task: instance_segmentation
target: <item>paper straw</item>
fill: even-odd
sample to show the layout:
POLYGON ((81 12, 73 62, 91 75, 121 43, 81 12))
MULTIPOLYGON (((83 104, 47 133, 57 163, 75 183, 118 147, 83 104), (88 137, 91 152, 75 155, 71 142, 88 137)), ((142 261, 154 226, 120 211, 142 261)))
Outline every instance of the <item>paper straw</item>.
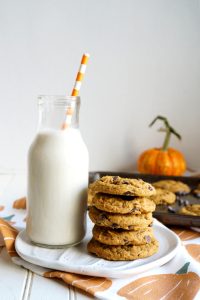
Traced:
MULTIPOLYGON (((88 61, 90 55, 87 53, 85 54, 83 54, 81 62, 78 73, 77 74, 74 86, 72 91, 71 96, 78 96, 84 76, 86 69, 88 61)), ((67 108, 65 121, 63 124, 62 129, 66 129, 66 128, 70 127, 73 113, 74 113, 74 107, 72 104, 72 106, 67 108)))

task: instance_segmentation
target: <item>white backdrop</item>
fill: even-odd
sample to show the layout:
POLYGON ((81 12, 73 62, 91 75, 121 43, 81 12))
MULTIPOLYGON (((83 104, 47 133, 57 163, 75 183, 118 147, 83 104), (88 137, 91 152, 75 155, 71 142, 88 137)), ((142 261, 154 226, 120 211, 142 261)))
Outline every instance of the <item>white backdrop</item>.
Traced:
POLYGON ((81 0, 17 0, 0 1, 0 168, 24 169, 26 165, 26 155, 28 147, 35 133, 37 118, 36 99, 38 94, 70 94, 81 57, 83 52, 89 52, 91 57, 81 91, 82 102, 81 113, 81 130, 90 153, 90 170, 134 170, 139 153, 147 148, 161 146, 164 137, 162 133, 157 133, 158 124, 150 129, 148 125, 156 115, 161 114, 168 117, 172 124, 183 137, 182 143, 173 138, 170 144, 184 152, 189 166, 193 168, 200 168, 200 134, 199 130, 200 110, 200 0, 194 0, 81 0))

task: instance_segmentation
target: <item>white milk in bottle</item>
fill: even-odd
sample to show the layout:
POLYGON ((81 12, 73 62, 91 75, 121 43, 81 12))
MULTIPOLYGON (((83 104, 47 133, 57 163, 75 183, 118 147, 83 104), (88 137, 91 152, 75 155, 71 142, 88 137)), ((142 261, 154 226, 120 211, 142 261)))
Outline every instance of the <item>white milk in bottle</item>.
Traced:
POLYGON ((86 230, 86 203, 88 180, 88 152, 78 127, 78 118, 80 102, 80 97, 42 96, 39 99, 39 128, 38 133, 30 147, 28 158, 28 208, 27 225, 26 230, 28 235, 32 242, 45 247, 55 247, 70 246, 79 243, 84 237, 86 230), (73 104, 74 110, 70 128, 62 130, 61 127, 67 107, 71 107, 73 104))

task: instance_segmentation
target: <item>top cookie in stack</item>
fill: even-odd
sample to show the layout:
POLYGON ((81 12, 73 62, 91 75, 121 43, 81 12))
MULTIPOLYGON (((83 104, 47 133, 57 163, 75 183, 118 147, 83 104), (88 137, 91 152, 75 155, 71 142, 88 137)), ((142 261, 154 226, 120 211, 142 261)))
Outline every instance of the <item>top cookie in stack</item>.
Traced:
POLYGON ((152 213, 155 209, 155 203, 147 198, 155 194, 155 190, 153 186, 139 179, 120 178, 119 176, 105 176, 90 185, 89 190, 89 206, 90 204, 89 214, 90 218, 95 225, 93 229, 93 237, 88 246, 88 251, 95 254, 100 257, 110 260, 131 260, 149 256, 158 251, 158 244, 153 234, 152 228, 148 227, 153 223, 152 213))
POLYGON ((118 176, 105 176, 91 184, 90 185, 90 190, 96 192, 112 194, 119 195, 131 196, 135 196, 148 197, 154 194, 155 194, 155 190, 153 186, 149 183, 145 182, 141 179, 122 178, 118 176))

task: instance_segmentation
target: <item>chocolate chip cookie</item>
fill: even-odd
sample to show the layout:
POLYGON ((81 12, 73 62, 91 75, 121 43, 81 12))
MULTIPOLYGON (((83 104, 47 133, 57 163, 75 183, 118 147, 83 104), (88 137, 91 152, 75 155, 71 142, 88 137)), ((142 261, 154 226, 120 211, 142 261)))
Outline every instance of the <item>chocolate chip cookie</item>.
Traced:
POLYGON ((87 204, 88 206, 92 206, 93 197, 94 197, 96 193, 94 192, 90 189, 88 189, 87 194, 87 204))
POLYGON ((150 199, 154 201, 156 205, 163 204, 173 204, 176 200, 176 195, 174 193, 164 189, 158 188, 156 188, 156 194, 150 197, 150 199))
POLYGON ((92 238, 93 239, 89 242, 87 247, 89 252, 90 252, 102 258, 113 261, 126 261, 144 258, 150 256, 154 254, 158 251, 158 243, 156 239, 152 240, 150 243, 143 245, 132 245, 114 246, 106 245, 99 242, 92 238))
POLYGON ((90 189, 96 192, 110 194, 118 195, 135 196, 148 197, 154 194, 155 194, 155 190, 153 186, 151 184, 147 183, 140 179, 120 178, 122 177, 116 176, 105 176, 90 185, 90 189))
POLYGON ((185 195, 189 193, 190 193, 190 187, 186 184, 180 181, 170 180, 161 180, 154 183, 153 182, 153 186, 156 188, 161 188, 172 192, 179 195, 185 195))
POLYGON ((155 203, 147 198, 143 197, 125 196, 121 196, 105 194, 100 193, 94 194, 90 194, 90 204, 101 210, 108 212, 115 213, 128 214, 126 213, 140 214, 144 213, 153 212, 155 209, 155 203))
POLYGON ((105 227, 103 227, 95 225, 92 232, 93 234, 94 239, 104 244, 111 245, 127 245, 131 244, 136 245, 142 245, 150 243, 154 238, 153 231, 152 227, 148 227, 142 230, 136 231, 131 230, 129 231, 121 229, 113 229, 105 227))
POLYGON ((198 198, 200 198, 200 184, 198 184, 198 186, 192 191, 193 195, 197 197, 198 198))
POLYGON ((200 204, 192 204, 190 205, 189 205, 182 207, 179 211, 180 214, 183 214, 196 216, 200 216, 200 204))
POLYGON ((92 206, 89 210, 89 216, 93 223, 100 226, 109 227, 114 228, 112 229, 121 228, 127 230, 139 230, 148 226, 153 223, 152 213, 140 214, 137 215, 129 213, 130 214, 115 214, 102 211, 92 206))

